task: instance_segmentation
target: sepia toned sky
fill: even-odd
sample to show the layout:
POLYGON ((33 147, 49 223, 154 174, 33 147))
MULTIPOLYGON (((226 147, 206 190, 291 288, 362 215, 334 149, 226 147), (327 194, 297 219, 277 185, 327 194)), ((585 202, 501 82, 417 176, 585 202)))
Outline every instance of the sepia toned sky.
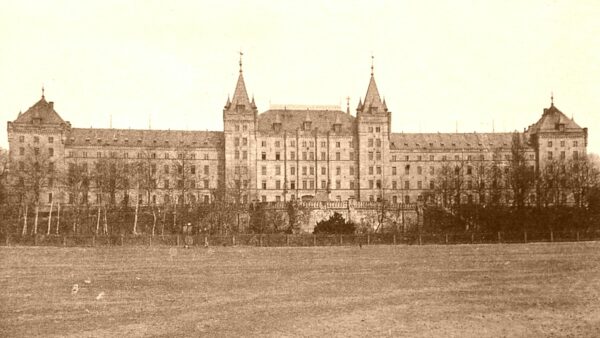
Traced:
MULTIPOLYGON (((480 132, 522 130, 539 119, 553 92, 556 106, 580 125, 589 128, 589 152, 600 153, 600 2, 596 0, 407 1, 36 1, 4 1, 0 2, 0 119, 5 123, 38 101, 44 85, 47 100, 55 102, 55 110, 75 127, 108 127, 111 117, 114 128, 147 128, 150 122, 154 129, 222 130, 222 108, 234 88, 238 73, 239 50, 243 51, 244 74, 249 94, 254 95, 260 112, 267 110, 270 104, 335 104, 345 109, 348 95, 353 115, 359 98, 365 95, 370 74, 371 54, 375 57, 375 76, 379 89, 392 113, 392 131, 397 132, 480 132)), ((6 124, 0 130, 0 146, 7 147, 6 124)))

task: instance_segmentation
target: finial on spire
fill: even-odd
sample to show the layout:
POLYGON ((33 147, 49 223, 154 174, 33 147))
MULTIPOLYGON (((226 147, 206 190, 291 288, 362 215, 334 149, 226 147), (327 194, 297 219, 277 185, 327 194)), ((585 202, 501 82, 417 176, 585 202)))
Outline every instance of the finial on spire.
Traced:
POLYGON ((46 98, 45 97, 45 92, 44 94, 45 90, 44 86, 43 84, 41 90, 42 88, 42 99, 46 98))
POLYGON ((239 53, 240 57, 239 62, 240 69, 239 71, 241 75, 242 72, 242 59, 243 53, 241 50, 239 53))
POLYGON ((554 106, 553 102, 554 100, 553 91, 551 91, 551 106, 554 106))
POLYGON ((372 62, 371 67, 371 76, 375 75, 374 74, 374 55, 371 55, 372 62))
POLYGON ((347 114, 350 114, 350 97, 348 97, 350 96, 346 97, 347 105, 347 114))

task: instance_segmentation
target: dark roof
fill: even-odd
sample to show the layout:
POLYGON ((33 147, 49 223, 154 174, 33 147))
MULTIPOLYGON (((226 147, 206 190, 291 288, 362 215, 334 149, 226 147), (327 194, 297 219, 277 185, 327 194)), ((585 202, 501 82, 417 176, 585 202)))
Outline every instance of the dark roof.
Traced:
POLYGON ((174 148, 181 146, 190 146, 194 148, 215 148, 224 145, 224 136, 223 132, 209 131, 192 131, 170 130, 148 130, 126 129, 94 129, 72 128, 67 140, 68 145, 82 146, 95 145, 136 146, 174 148))
POLYGON ((281 123, 281 131, 294 132, 298 129, 302 129, 304 121, 311 121, 311 129, 321 133, 325 133, 329 131, 333 131, 333 126, 337 123, 341 124, 340 133, 346 134, 352 132, 355 118, 352 116, 340 110, 320 110, 312 109, 300 110, 296 109, 292 110, 286 109, 272 109, 258 115, 258 131, 263 132, 273 132, 273 122, 281 123))
POLYGON ((542 117, 534 124, 530 127, 529 131, 532 132, 557 131, 557 124, 565 124, 565 132, 581 132, 582 128, 571 119, 569 118, 557 108, 552 104, 549 108, 545 108, 542 117))
POLYGON ((13 123, 25 123, 29 124, 33 123, 35 119, 40 119, 40 124, 64 124, 65 122, 58 114, 54 109, 53 102, 47 102, 43 95, 42 98, 25 112, 19 115, 13 123))
POLYGON ((390 149, 395 150, 449 149, 463 150, 476 149, 482 149, 487 150, 499 148, 511 148, 513 133, 392 133, 390 140, 390 149))

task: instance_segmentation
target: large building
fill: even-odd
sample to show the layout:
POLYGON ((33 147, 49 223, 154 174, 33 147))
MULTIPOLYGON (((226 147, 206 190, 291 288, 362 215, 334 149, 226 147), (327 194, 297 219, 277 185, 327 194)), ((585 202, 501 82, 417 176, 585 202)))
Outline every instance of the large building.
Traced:
MULTIPOLYGON (((134 195, 143 203, 188 202, 194 201, 211 202, 219 193, 226 192, 242 202, 263 201, 288 201, 296 199, 328 201, 376 201, 382 199, 395 203, 411 203, 422 199, 435 188, 435 177, 446 164, 461 164, 465 169, 464 197, 475 203, 486 197, 474 192, 474 168, 493 161, 506 163, 510 158, 513 133, 394 133, 391 129, 392 113, 380 96, 372 69, 366 93, 353 114, 338 107, 318 106, 274 106, 259 115, 254 99, 248 96, 240 63, 239 77, 232 97, 228 98, 223 110, 224 131, 189 131, 74 128, 55 111, 53 102, 46 100, 43 94, 40 100, 8 125, 9 154, 13 184, 33 191, 42 204, 52 201, 71 204, 77 197, 94 204, 107 198, 93 173, 100 163, 110 162, 113 169, 133 176, 131 165, 142 162, 148 164, 151 189, 139 194, 139 183, 113 184, 117 191, 111 199, 118 201, 134 195), (80 180, 89 189, 79 190, 72 188, 74 171, 79 170, 90 178, 80 180), (33 171, 46 171, 48 175, 23 175, 33 171)), ((532 168, 540 169, 550 160, 575 158, 586 153, 587 129, 579 126, 554 106, 553 101, 537 122, 518 134, 524 143, 526 160, 532 168)))

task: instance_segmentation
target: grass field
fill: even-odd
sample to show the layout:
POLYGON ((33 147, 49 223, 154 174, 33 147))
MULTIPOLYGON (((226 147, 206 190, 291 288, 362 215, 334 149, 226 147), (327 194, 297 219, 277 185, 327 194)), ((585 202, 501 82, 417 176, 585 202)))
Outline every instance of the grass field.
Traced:
POLYGON ((9 337, 22 336, 71 336, 75 337, 118 336, 404 336, 412 337, 600 336, 600 242, 490 245, 333 247, 287 248, 225 247, 187 249, 162 247, 115 247, 93 248, 0 247, 0 335, 9 337), (71 290, 76 282, 80 291, 72 295, 71 290))

